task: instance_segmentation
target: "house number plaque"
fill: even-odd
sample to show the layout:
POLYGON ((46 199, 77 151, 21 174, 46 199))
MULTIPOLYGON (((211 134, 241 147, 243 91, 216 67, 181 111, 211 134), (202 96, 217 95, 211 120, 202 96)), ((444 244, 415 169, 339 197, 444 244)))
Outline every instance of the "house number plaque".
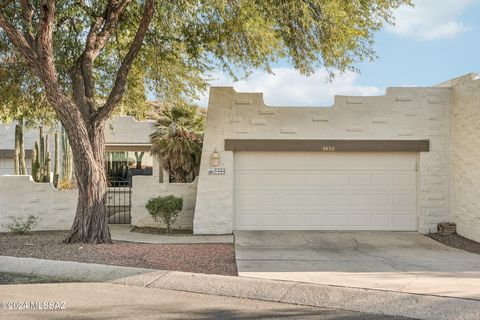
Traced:
POLYGON ((208 170, 208 174, 211 175, 225 175, 225 168, 209 168, 208 170))

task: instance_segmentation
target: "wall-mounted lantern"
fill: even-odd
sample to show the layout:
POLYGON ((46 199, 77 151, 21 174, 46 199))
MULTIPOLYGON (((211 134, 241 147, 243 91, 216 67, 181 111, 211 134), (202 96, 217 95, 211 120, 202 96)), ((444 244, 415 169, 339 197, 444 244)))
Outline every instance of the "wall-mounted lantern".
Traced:
POLYGON ((211 166, 215 167, 219 166, 220 162, 220 156, 216 149, 215 149, 211 156, 211 166))

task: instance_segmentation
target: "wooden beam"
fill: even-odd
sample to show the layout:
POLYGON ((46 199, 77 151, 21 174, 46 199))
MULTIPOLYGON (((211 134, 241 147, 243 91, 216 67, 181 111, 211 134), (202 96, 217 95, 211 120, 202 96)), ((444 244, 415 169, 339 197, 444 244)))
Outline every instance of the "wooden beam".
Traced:
POLYGON ((118 152, 125 151, 150 152, 151 150, 151 144, 130 144, 124 143, 126 144, 117 143, 119 144, 106 144, 105 149, 107 151, 114 151, 118 152))
POLYGON ((393 152, 397 151, 406 152, 428 152, 430 148, 430 140, 336 140, 314 139, 225 139, 225 151, 309 151, 332 152, 393 152))

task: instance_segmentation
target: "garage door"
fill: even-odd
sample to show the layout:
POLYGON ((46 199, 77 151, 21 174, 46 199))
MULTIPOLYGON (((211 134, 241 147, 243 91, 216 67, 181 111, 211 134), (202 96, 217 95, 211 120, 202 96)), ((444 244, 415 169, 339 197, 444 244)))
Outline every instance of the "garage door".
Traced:
POLYGON ((371 153, 325 152, 235 152, 234 203, 234 225, 236 230, 385 230, 412 231, 416 230, 416 153, 391 153, 375 152, 371 153))

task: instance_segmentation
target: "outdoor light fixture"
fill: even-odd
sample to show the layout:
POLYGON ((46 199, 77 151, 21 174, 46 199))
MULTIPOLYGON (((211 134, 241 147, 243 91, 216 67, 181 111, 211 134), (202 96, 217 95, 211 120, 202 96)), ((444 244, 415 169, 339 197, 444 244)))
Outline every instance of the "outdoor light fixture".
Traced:
POLYGON ((220 157, 219 153, 215 149, 211 156, 211 165, 214 167, 219 166, 220 162, 220 157))

